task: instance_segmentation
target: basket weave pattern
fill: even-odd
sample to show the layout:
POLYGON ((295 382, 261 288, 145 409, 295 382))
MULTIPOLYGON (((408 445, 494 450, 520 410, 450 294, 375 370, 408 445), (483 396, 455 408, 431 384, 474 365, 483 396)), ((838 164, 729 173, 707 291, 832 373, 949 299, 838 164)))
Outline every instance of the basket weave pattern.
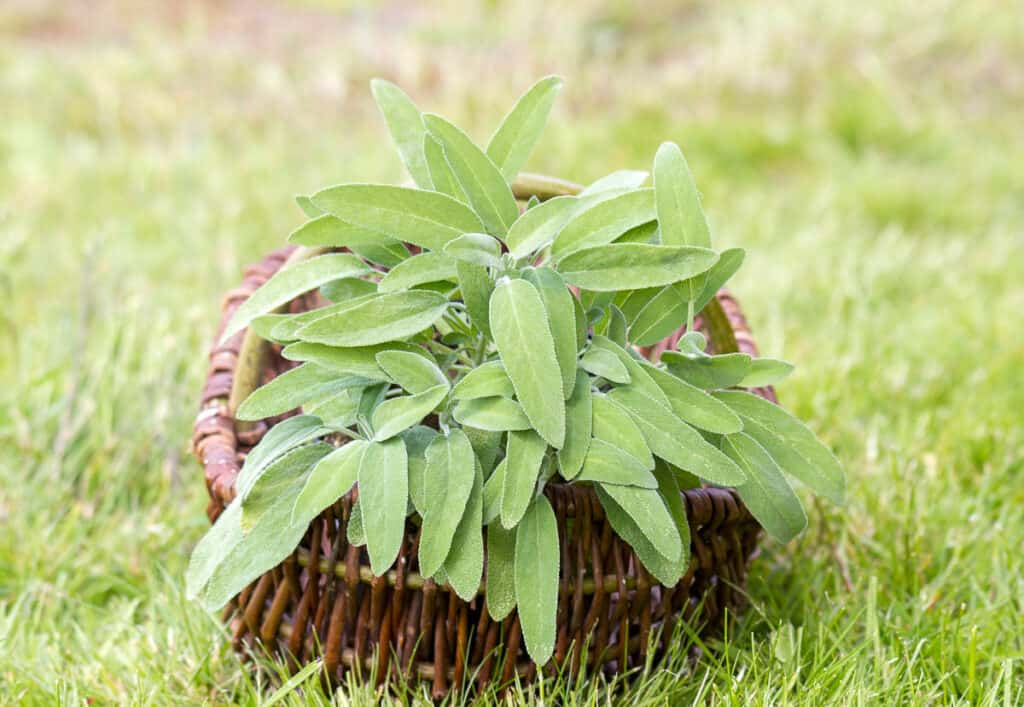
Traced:
MULTIPOLYGON (((395 567, 382 577, 371 574, 365 548, 348 544, 345 529, 358 490, 354 490, 314 520, 294 554, 247 587, 224 610, 236 647, 257 640, 298 666, 322 654, 326 676, 337 680, 350 668, 368 676, 373 669, 378 683, 389 676, 430 680, 436 697, 472 678, 480 687, 495 680, 505 684, 515 676, 531 681, 537 669, 526 655, 516 611, 499 623, 488 617, 482 592, 470 603, 419 574, 417 561, 418 525, 410 520, 395 567)), ((674 587, 664 587, 645 571, 629 545, 615 535, 590 487, 550 483, 545 491, 558 521, 561 552, 557 642, 551 668, 567 664, 574 673, 582 667, 616 673, 644 663, 649 649, 664 650, 678 621, 685 621, 697 632, 719 629, 727 610, 742 609, 747 568, 756 551, 761 529, 733 490, 714 488, 684 490, 692 541, 691 567, 674 587), (657 643, 649 641, 653 631, 659 631, 657 643)), ((243 427, 232 418, 227 404, 242 341, 241 333, 211 351, 208 375, 194 432, 193 449, 204 470, 210 498, 208 513, 211 523, 235 496, 235 480, 247 453, 279 418, 243 427)), ((282 266, 292 249, 284 247, 246 270, 241 286, 225 295, 222 328, 238 305, 282 266)), ((757 353, 737 302, 724 290, 717 295, 741 352, 757 353)), ((280 358, 279 348, 273 346, 261 372, 264 383, 296 364, 280 358)), ((314 295, 291 302, 291 312, 303 311, 318 304, 314 295)), ((643 352, 653 359, 675 344, 675 337, 643 352)), ((752 391, 774 401, 772 389, 752 391)))

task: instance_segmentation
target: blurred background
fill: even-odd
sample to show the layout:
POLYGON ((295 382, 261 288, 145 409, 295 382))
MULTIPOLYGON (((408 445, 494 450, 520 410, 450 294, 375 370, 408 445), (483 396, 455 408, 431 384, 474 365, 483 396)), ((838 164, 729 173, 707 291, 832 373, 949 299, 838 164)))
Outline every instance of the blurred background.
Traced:
POLYGON ((397 181, 405 178, 367 88, 375 75, 396 81, 425 109, 442 113, 484 141, 518 94, 540 75, 558 72, 567 82, 529 168, 585 183, 619 168, 647 168, 663 139, 680 143, 702 190, 717 247, 745 246, 747 261, 733 284, 764 353, 799 365, 779 397, 835 447, 850 476, 850 501, 839 509, 812 502, 810 530, 789 546, 767 543, 751 574, 749 615, 687 677, 675 677, 655 701, 1020 702, 1024 668, 1022 431, 1024 336, 1024 3, 1011 1, 758 2, 545 2, 169 2, 6 0, 0 6, 0 589, 0 703, 257 701, 258 689, 226 648, 217 621, 184 601, 182 576, 189 552, 206 527, 204 485, 187 445, 222 293, 304 219, 291 196, 342 181, 397 181))

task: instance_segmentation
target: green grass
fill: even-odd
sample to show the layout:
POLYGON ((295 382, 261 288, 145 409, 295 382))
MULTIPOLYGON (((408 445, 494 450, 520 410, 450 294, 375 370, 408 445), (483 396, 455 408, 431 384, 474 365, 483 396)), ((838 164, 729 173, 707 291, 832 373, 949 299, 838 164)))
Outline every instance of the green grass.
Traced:
MULTIPOLYGON (((810 530, 788 546, 767 542, 750 575, 751 610, 689 670, 681 657, 647 671, 628 689, 633 704, 1018 704, 1024 701, 1024 455, 1022 362, 1024 351, 1024 15, 1009 2, 695 3, 590 3, 445 4, 445 12, 350 2, 337 14, 318 1, 267 6, 171 4, 147 16, 113 0, 74 6, 17 2, 0 10, 0 537, 0 704, 135 704, 260 703, 276 689, 253 677, 227 649, 222 626, 183 598, 183 572, 191 548, 205 529, 205 489, 187 445, 221 293, 238 282, 240 267, 281 242, 302 217, 289 197, 333 182, 402 178, 366 89, 374 74, 398 80, 422 103, 486 136, 506 108, 507 99, 544 72, 561 72, 568 82, 532 167, 585 182, 619 167, 646 168, 661 139, 683 145, 702 190, 719 246, 745 245, 749 260, 735 285, 764 351, 799 363, 780 398, 831 442, 850 473, 849 504, 839 509, 812 501, 810 530)), ((549 684, 512 697, 564 704, 613 704, 623 692, 597 682, 549 684)), ((284 704, 329 701, 313 682, 281 694, 284 704)), ((370 705, 374 691, 353 685, 336 701, 370 705)))

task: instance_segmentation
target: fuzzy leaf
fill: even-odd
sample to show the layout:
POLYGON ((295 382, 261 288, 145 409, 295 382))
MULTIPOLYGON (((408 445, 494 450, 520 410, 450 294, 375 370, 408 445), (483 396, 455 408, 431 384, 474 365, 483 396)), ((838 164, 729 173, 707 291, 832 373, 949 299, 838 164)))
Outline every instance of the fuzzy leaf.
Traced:
POLYGON ((607 337, 619 346, 623 348, 627 346, 627 330, 628 326, 624 316, 620 309, 613 304, 609 304, 609 308, 607 331, 607 337))
POLYGON ((728 405, 744 419, 744 431, 764 448, 785 472, 796 478, 814 491, 837 503, 842 503, 845 495, 845 475, 840 464, 830 449, 820 442, 814 434, 797 418, 781 407, 752 394, 738 391, 721 391, 713 395, 728 405))
POLYGON ((600 484, 601 489, 615 500, 618 505, 628 514, 657 552, 671 562, 679 559, 682 552, 681 540, 674 521, 656 489, 658 483, 654 481, 655 489, 606 484, 600 484))
POLYGON ((603 395, 596 395, 593 404, 593 436, 621 450, 634 458, 646 470, 654 468, 655 461, 640 429, 626 410, 603 395))
POLYGON ((379 297, 379 293, 375 292, 340 303, 295 314, 286 315, 270 330, 273 341, 292 342, 298 340, 298 331, 308 324, 319 319, 343 313, 379 297))
POLYGON ((649 489, 657 488, 657 481, 648 468, 633 456, 619 448, 600 439, 594 438, 591 443, 581 471, 575 480, 615 485, 634 486, 649 489))
POLYGON ((492 473, 499 458, 504 456, 505 442, 505 435, 501 432, 485 430, 473 427, 463 427, 483 472, 485 479, 492 473))
POLYGON ((564 444, 565 428, 565 402, 562 389, 562 380, 554 345, 542 299, 536 288, 526 280, 506 280, 496 288, 490 301, 490 321, 494 340, 506 370, 514 386, 517 398, 535 430, 553 447, 559 448, 564 444))
POLYGON ((744 260, 745 252, 742 248, 732 248, 721 251, 719 259, 706 274, 702 291, 695 302, 695 313, 703 309, 739 268, 744 260))
POLYGON ((380 79, 373 79, 370 83, 372 93, 380 111, 383 116, 396 147, 409 174, 421 189, 432 189, 433 185, 428 172, 423 149, 423 140, 425 133, 420 111, 405 92, 393 83, 380 79))
POLYGON ((432 359, 422 354, 408 351, 387 350, 377 353, 375 358, 378 365, 396 383, 406 391, 413 394, 420 393, 437 386, 449 386, 449 380, 432 359))
POLYGON ((317 319, 299 329, 297 334, 302 340, 337 346, 367 346, 406 338, 430 326, 443 315, 449 304, 447 298, 434 292, 416 290, 381 295, 344 312, 317 319))
POLYGON ((444 252, 455 259, 480 266, 491 267, 498 267, 501 262, 501 243, 494 238, 486 234, 476 233, 468 233, 462 235, 446 244, 444 252))
POLYGON ((405 431, 400 435, 405 443, 407 451, 407 460, 409 483, 409 496, 416 511, 422 516, 425 511, 426 479, 426 449, 438 434, 436 430, 422 425, 417 425, 405 431))
POLYGON ((278 376, 254 391, 239 406, 235 413, 235 418, 239 420, 260 420, 287 412, 299 407, 308 401, 326 397, 347 388, 365 385, 369 381, 363 377, 343 375, 312 363, 305 363, 278 376))
POLYGON ((548 445, 538 434, 531 430, 525 431, 513 431, 509 433, 500 514, 502 527, 511 528, 520 522, 533 496, 540 470, 548 445))
POLYGON ((546 664, 553 653, 556 631, 560 559, 558 530, 555 515, 545 496, 539 496, 534 499, 516 530, 514 561, 515 592, 517 599, 520 620, 527 651, 531 659, 540 666, 546 664))
POLYGON ((366 448, 359 467, 358 477, 359 501, 368 552, 373 573, 379 576, 385 573, 395 561, 404 536, 406 511, 408 500, 408 462, 405 444, 401 438, 396 437, 382 442, 371 442, 366 448))
POLYGON ((680 562, 683 568, 690 566, 691 536, 688 517, 684 500, 680 490, 676 472, 672 470, 667 462, 659 461, 653 472, 658 484, 658 492, 674 522, 681 541, 681 552, 680 562))
POLYGON ((489 303, 495 285, 486 267, 458 261, 456 266, 462 299, 469 314, 471 322, 487 337, 491 339, 491 332, 489 316, 489 303))
POLYGON ((794 365, 782 360, 761 357, 752 359, 750 369, 747 374, 738 385, 749 388, 773 385, 784 379, 791 374, 794 369, 794 365))
POLYGON ((491 361, 472 370, 456 384, 453 390, 453 397, 457 400, 470 400, 487 397, 502 396, 511 398, 514 394, 514 389, 501 361, 491 361))
POLYGON ((437 435, 426 450, 424 509, 419 551, 420 568, 424 576, 431 576, 444 564, 460 521, 464 516, 475 481, 475 471, 476 459, 468 438, 461 430, 455 429, 447 436, 437 435))
POLYGON ((614 243, 571 252, 558 263, 558 270, 568 282, 584 289, 599 291, 617 291, 665 285, 684 280, 706 271, 717 261, 718 255, 712 250, 687 246, 670 246, 626 243, 622 244, 614 243))
POLYGON ((662 288, 638 313, 629 330, 630 341, 636 346, 651 346, 671 335, 684 324, 688 315, 687 301, 690 294, 683 289, 681 282, 662 288))
POLYGON ((456 282, 457 278, 456 261, 446 253, 429 251, 412 256, 392 268, 380 281, 378 285, 378 290, 383 293, 388 293, 411 289, 422 284, 444 281, 456 282))
POLYGON ((514 561, 516 530, 503 528, 499 523, 489 524, 487 531, 487 541, 485 591, 487 610, 492 620, 501 622, 516 606, 515 586, 515 566, 514 561))
POLYGON ((589 185, 580 192, 581 197, 588 196, 609 190, 636 189, 642 186, 650 175, 647 171, 637 170, 619 170, 600 178, 589 185))
POLYGON ((688 563, 683 563, 684 553, 680 544, 679 558, 671 561, 658 552, 628 512, 620 506, 604 487, 597 485, 595 490, 600 502, 615 533, 628 543, 634 550, 646 569, 660 582, 666 586, 674 586, 686 570, 688 563))
POLYGON ((749 371, 752 357, 743 353, 730 353, 711 356, 694 356, 676 352, 666 351, 661 355, 661 360, 672 374, 696 387, 708 390, 731 387, 739 384, 749 371))
POLYGON ((306 478, 303 486, 292 507, 291 523, 306 526, 324 510, 350 491, 357 481, 359 467, 368 442, 361 440, 353 440, 332 451, 317 462, 306 478))
POLYGON ((516 259, 525 258, 551 244, 557 234, 577 208, 578 198, 571 196, 559 196, 541 203, 521 215, 511 226, 505 239, 511 253, 516 259))
POLYGON ((345 278, 327 283, 320 287, 320 295, 334 303, 343 303, 356 298, 376 293, 378 288, 376 283, 358 278, 345 278))
POLYGON ((331 451, 331 446, 320 442, 302 446, 292 450, 272 462, 254 482, 244 495, 240 495, 242 506, 241 529, 248 533, 258 522, 262 515, 269 511, 277 501, 277 497, 299 478, 305 478, 321 458, 331 451))
POLYGON ((494 396, 458 401, 453 410, 453 415, 456 421, 465 426, 469 426, 489 431, 501 432, 512 430, 526 430, 531 429, 531 423, 519 403, 507 397, 494 396))
POLYGON ((378 405, 373 412, 371 420, 374 433, 373 439, 378 442, 388 439, 419 423, 439 405, 447 395, 449 390, 447 382, 416 394, 393 398, 378 405))
POLYGON ((430 134, 442 144, 445 157, 466 195, 469 204, 483 222, 484 228, 464 229, 464 233, 484 231, 502 238, 519 214, 512 192, 499 169, 484 152, 477 147, 463 131, 439 116, 429 113, 424 115, 424 123, 430 134))
POLYGON ((487 147, 487 155, 499 168, 506 181, 511 184, 527 160, 542 132, 555 99, 561 89, 563 82, 559 76, 548 76, 539 80, 520 97, 491 138, 487 147))
POLYGON ((281 355, 286 359, 296 361, 309 361, 320 367, 340 373, 381 381, 389 380, 388 376, 378 364, 376 358, 379 353, 387 351, 402 351, 412 353, 423 350, 412 345, 401 342, 392 342, 363 347, 334 347, 322 344, 303 342, 296 342, 284 348, 281 355))
POLYGON ((467 201, 465 194, 444 154, 444 150, 440 142, 425 133, 423 147, 428 170, 432 181, 434 190, 448 195, 463 203, 467 201))
POLYGON ((338 430, 350 427, 356 422, 358 414, 358 408, 364 388, 349 388, 335 394, 303 406, 303 412, 320 418, 327 429, 338 430))
POLYGON ((475 214, 465 205, 449 196, 437 192, 387 185, 365 184, 348 184, 327 188, 311 196, 314 204, 348 222, 390 236, 395 239, 433 250, 440 250, 449 241, 464 233, 481 231, 484 226, 475 214))
POLYGON ((292 264, 278 271, 237 308, 221 336, 221 343, 243 329, 256 317, 267 313, 289 302, 304 293, 315 289, 328 282, 342 278, 356 276, 370 272, 370 268, 359 258, 351 254, 327 254, 292 264))
POLYGON ((331 214, 325 214, 307 222, 289 235, 289 242, 301 245, 312 246, 342 247, 347 248, 361 257, 389 268, 393 267, 409 256, 409 252, 402 243, 381 233, 348 223, 331 214))
POLYGON ((586 371, 596 376, 604 378, 612 382, 622 384, 628 384, 631 379, 627 369, 615 354, 608 350, 594 347, 590 347, 584 354, 579 362, 579 366, 586 371))
POLYGON ((592 430, 592 395, 590 378, 583 370, 577 370, 572 394, 566 404, 566 429, 565 444, 558 452, 559 471, 566 480, 571 480, 579 474, 591 442, 592 430))
POLYGON ((346 530, 346 538, 350 545, 361 547, 366 546, 366 539, 360 500, 357 498, 352 507, 346 530))
POLYGON ((238 496, 244 497, 270 464, 294 448, 307 443, 329 432, 322 424, 319 418, 308 415, 297 415, 284 420, 270 428, 260 441, 248 454, 236 480, 235 485, 238 496))
POLYGON ((484 563, 484 550, 481 526, 482 508, 482 490, 483 480, 479 464, 474 464, 475 472, 472 478, 470 494, 451 542, 451 547, 443 566, 443 570, 448 582, 458 596, 465 601, 470 601, 476 596, 480 589, 484 563))
POLYGON ((593 336, 592 348, 607 351, 615 356, 628 372, 630 386, 667 408, 670 404, 667 397, 661 389, 654 381, 648 373, 644 365, 628 351, 605 336, 593 336))
POLYGON ((753 515, 769 534, 781 542, 789 542, 807 526, 807 518, 802 505, 771 455, 750 436, 742 433, 724 437, 723 450, 743 468, 748 478, 747 482, 737 488, 738 493, 753 515))
POLYGON ((555 237, 552 247, 552 253, 556 258, 561 259, 574 252, 587 248, 609 244, 626 232, 642 224, 652 221, 656 218, 654 203, 654 190, 649 188, 629 191, 617 196, 591 204, 589 208, 577 209, 572 217, 555 237))
POLYGON ((563 394, 566 399, 571 395, 576 377, 577 357, 574 298, 559 275, 548 267, 528 268, 523 271, 522 277, 533 285, 541 296, 554 344, 556 357, 562 377, 563 394))
MULTIPOLYGON (((490 477, 486 480, 483 490, 483 505, 482 524, 490 526, 500 513, 501 499, 503 490, 506 465, 506 460, 502 459, 495 468, 490 477)), ((492 524, 496 527, 500 527, 500 524, 492 524)))
POLYGON ((733 434, 743 429, 743 424, 739 417, 726 405, 699 388, 691 385, 663 370, 651 365, 645 365, 646 370, 668 398, 672 409, 679 418, 696 427, 718 434, 733 434))
POLYGON ((661 232, 661 239, 664 244, 682 246, 686 245, 707 248, 711 247, 710 232, 700 202, 700 197, 686 161, 680 148, 675 143, 665 142, 658 148, 654 163, 655 198, 657 205, 657 215, 661 232))

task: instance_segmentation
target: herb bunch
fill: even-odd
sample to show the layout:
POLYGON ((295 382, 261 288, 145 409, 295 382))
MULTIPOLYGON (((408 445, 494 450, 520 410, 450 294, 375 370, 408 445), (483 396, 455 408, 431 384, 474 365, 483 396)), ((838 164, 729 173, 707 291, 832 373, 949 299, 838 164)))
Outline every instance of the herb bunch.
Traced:
POLYGON ((689 567, 690 533, 680 490, 707 483, 734 488, 769 534, 786 542, 806 527, 805 512, 787 477, 838 503, 844 494, 844 474, 832 453, 793 415, 741 388, 773 384, 793 370, 788 362, 736 353, 710 354, 692 322, 744 260, 741 248, 713 251, 708 225, 686 159, 674 143, 663 143, 654 159, 652 188, 644 171, 616 171, 574 194, 518 205, 511 187, 542 131, 562 80, 547 76, 525 92, 482 150, 464 132, 438 115, 423 113, 395 85, 375 79, 372 91, 415 187, 345 183, 297 200, 310 219, 288 239, 307 248, 239 307, 224 332, 225 339, 248 327, 283 346, 283 357, 302 363, 253 392, 235 412, 238 420, 260 420, 301 408, 303 413, 276 424, 249 454, 236 482, 237 496, 197 546, 188 571, 188 592, 210 608, 222 606, 247 584, 292 553, 312 520, 355 486, 359 491, 348 528, 348 541, 366 547, 374 575, 392 568, 410 520, 420 525, 419 570, 469 601, 484 583, 487 609, 496 621, 518 607, 527 650, 537 664, 547 663, 554 647, 560 552, 555 515, 542 490, 551 483, 592 485, 615 531, 632 546, 648 571, 667 586, 676 583, 689 567), (276 312, 293 298, 316 289, 333 304, 297 315, 276 312), (678 349, 652 364, 635 351, 664 339, 686 324, 678 349))

